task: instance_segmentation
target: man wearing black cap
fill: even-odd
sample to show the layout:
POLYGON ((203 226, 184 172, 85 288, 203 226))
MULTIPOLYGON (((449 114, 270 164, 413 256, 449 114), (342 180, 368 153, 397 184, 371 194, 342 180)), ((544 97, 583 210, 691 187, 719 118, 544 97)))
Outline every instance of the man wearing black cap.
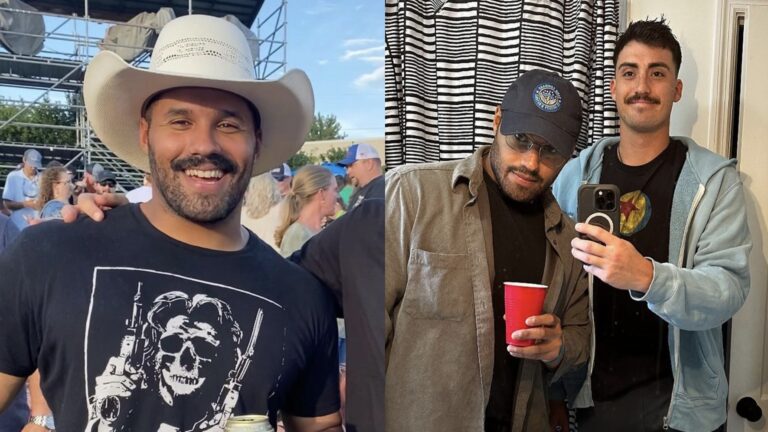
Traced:
POLYGON ((385 306, 386 361, 385 422, 387 431, 416 430, 424 432, 453 430, 492 431, 549 431, 544 388, 548 382, 587 360, 590 332, 589 327, 587 285, 580 263, 571 256, 569 242, 576 234, 571 221, 562 214, 550 191, 550 185, 574 150, 581 123, 581 100, 573 85, 555 74, 537 70, 524 73, 511 85, 494 118, 495 139, 492 145, 480 147, 473 155, 461 161, 405 166, 390 172, 387 185, 385 306), (505 281, 541 283, 549 286, 542 314, 527 319, 530 329, 513 332, 514 339, 535 339, 535 345, 522 348, 506 345, 503 285, 505 281))
POLYGON ((115 191, 117 186, 117 182, 115 174, 111 171, 103 169, 95 173, 94 177, 95 179, 94 188, 97 194, 101 194, 110 193, 115 191))

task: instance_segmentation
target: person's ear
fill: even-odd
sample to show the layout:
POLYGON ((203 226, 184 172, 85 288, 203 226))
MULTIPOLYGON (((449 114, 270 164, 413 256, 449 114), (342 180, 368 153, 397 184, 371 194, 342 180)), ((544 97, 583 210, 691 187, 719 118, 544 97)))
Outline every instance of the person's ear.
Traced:
POLYGON ((139 143, 140 147, 145 154, 148 154, 148 147, 149 137, 148 139, 149 124, 143 116, 141 119, 140 117, 139 132, 139 143))
POLYGON ((501 107, 497 106, 494 114, 493 123, 493 131, 494 135, 496 135, 501 122, 501 107))

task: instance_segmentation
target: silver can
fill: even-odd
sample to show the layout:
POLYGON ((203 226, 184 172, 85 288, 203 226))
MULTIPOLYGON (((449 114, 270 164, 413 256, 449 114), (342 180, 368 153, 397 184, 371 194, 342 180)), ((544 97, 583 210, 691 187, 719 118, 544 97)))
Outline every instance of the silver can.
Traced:
POLYGON ((263 415, 244 415, 240 416, 233 416, 228 419, 225 428, 225 432, 274 432, 274 430, 269 422, 268 417, 263 415))

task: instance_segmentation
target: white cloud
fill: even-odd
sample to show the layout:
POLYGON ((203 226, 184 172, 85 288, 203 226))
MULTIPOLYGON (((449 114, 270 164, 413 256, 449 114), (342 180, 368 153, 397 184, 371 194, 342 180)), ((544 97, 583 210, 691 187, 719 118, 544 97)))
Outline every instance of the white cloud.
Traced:
POLYGON ((385 46, 381 45, 357 50, 346 50, 341 59, 344 61, 352 59, 356 59, 364 57, 370 57, 371 54, 381 54, 383 59, 383 53, 385 46))
POLYGON ((326 59, 321 59, 316 62, 320 65, 326 65, 329 61, 326 59))
POLYGON ((376 39, 366 38, 351 38, 353 39, 348 39, 343 42, 343 47, 348 47, 366 45, 374 44, 379 42, 380 41, 376 39))
POLYGON ((354 80, 354 85, 359 88, 365 88, 377 83, 380 82, 383 84, 384 76, 384 66, 382 65, 371 72, 363 74, 354 80))
POLYGON ((319 0, 314 6, 306 9, 304 11, 305 14, 313 16, 335 11, 337 9, 337 5, 335 3, 325 0, 319 0))

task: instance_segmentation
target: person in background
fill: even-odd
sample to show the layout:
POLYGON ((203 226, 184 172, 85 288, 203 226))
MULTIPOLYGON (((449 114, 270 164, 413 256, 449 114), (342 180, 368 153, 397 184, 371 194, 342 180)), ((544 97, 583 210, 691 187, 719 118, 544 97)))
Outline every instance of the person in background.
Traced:
POLYGON ((115 191, 117 187, 117 182, 115 174, 111 170, 102 169, 95 174, 94 179, 95 179, 94 188, 96 193, 99 194, 111 193, 115 191))
POLYGON ((42 219, 62 219, 61 210, 65 205, 69 204, 73 189, 70 172, 64 166, 54 166, 44 170, 40 177, 40 192, 37 200, 37 204, 36 208, 39 209, 39 217, 42 219))
POLYGON ((38 171, 42 170, 42 156, 36 149, 27 149, 23 155, 21 167, 9 173, 6 179, 5 185, 2 196, 4 205, 11 213, 10 215, 13 222, 20 230, 28 226, 29 219, 35 216, 36 199, 39 193, 38 176, 38 171))
POLYGON ((96 182, 95 175, 99 172, 104 169, 102 165, 98 163, 88 163, 85 167, 82 179, 76 182, 74 193, 76 197, 82 193, 97 193, 95 186, 96 182))
POLYGON ((287 257, 300 248, 310 238, 321 230, 326 218, 334 215, 338 193, 335 177, 328 169, 314 165, 303 166, 298 170, 292 184, 291 190, 287 198, 287 212, 281 225, 276 232, 276 241, 282 255, 287 257))
POLYGON ((278 252, 280 249, 277 245, 275 236, 277 229, 284 219, 287 211, 287 205, 280 192, 277 182, 271 173, 266 173, 253 177, 250 181, 244 197, 241 218, 241 223, 278 252))
POLYGON ((152 198, 151 175, 150 173, 144 173, 143 180, 143 185, 130 191, 126 193, 126 197, 130 203, 139 203, 148 202, 152 198))
POLYGON ((271 170, 271 173, 277 184, 282 197, 286 197, 290 192, 293 175, 291 168, 289 167, 287 163, 283 163, 278 167, 271 170))
POLYGON ((346 168, 347 172, 347 177, 351 185, 357 188, 348 201, 347 208, 351 209, 359 205, 361 201, 367 198, 384 198, 384 179, 381 160, 378 153, 373 146, 363 143, 350 145, 344 159, 336 163, 346 168))
MULTIPOLYGON (((21 431, 30 416, 30 411, 27 402, 27 391, 25 387, 11 403, 7 410, 0 414, 0 432, 14 432, 21 431)), ((16 225, 10 221, 9 217, 0 213, 0 255, 4 250, 16 237, 20 232, 16 225)))

